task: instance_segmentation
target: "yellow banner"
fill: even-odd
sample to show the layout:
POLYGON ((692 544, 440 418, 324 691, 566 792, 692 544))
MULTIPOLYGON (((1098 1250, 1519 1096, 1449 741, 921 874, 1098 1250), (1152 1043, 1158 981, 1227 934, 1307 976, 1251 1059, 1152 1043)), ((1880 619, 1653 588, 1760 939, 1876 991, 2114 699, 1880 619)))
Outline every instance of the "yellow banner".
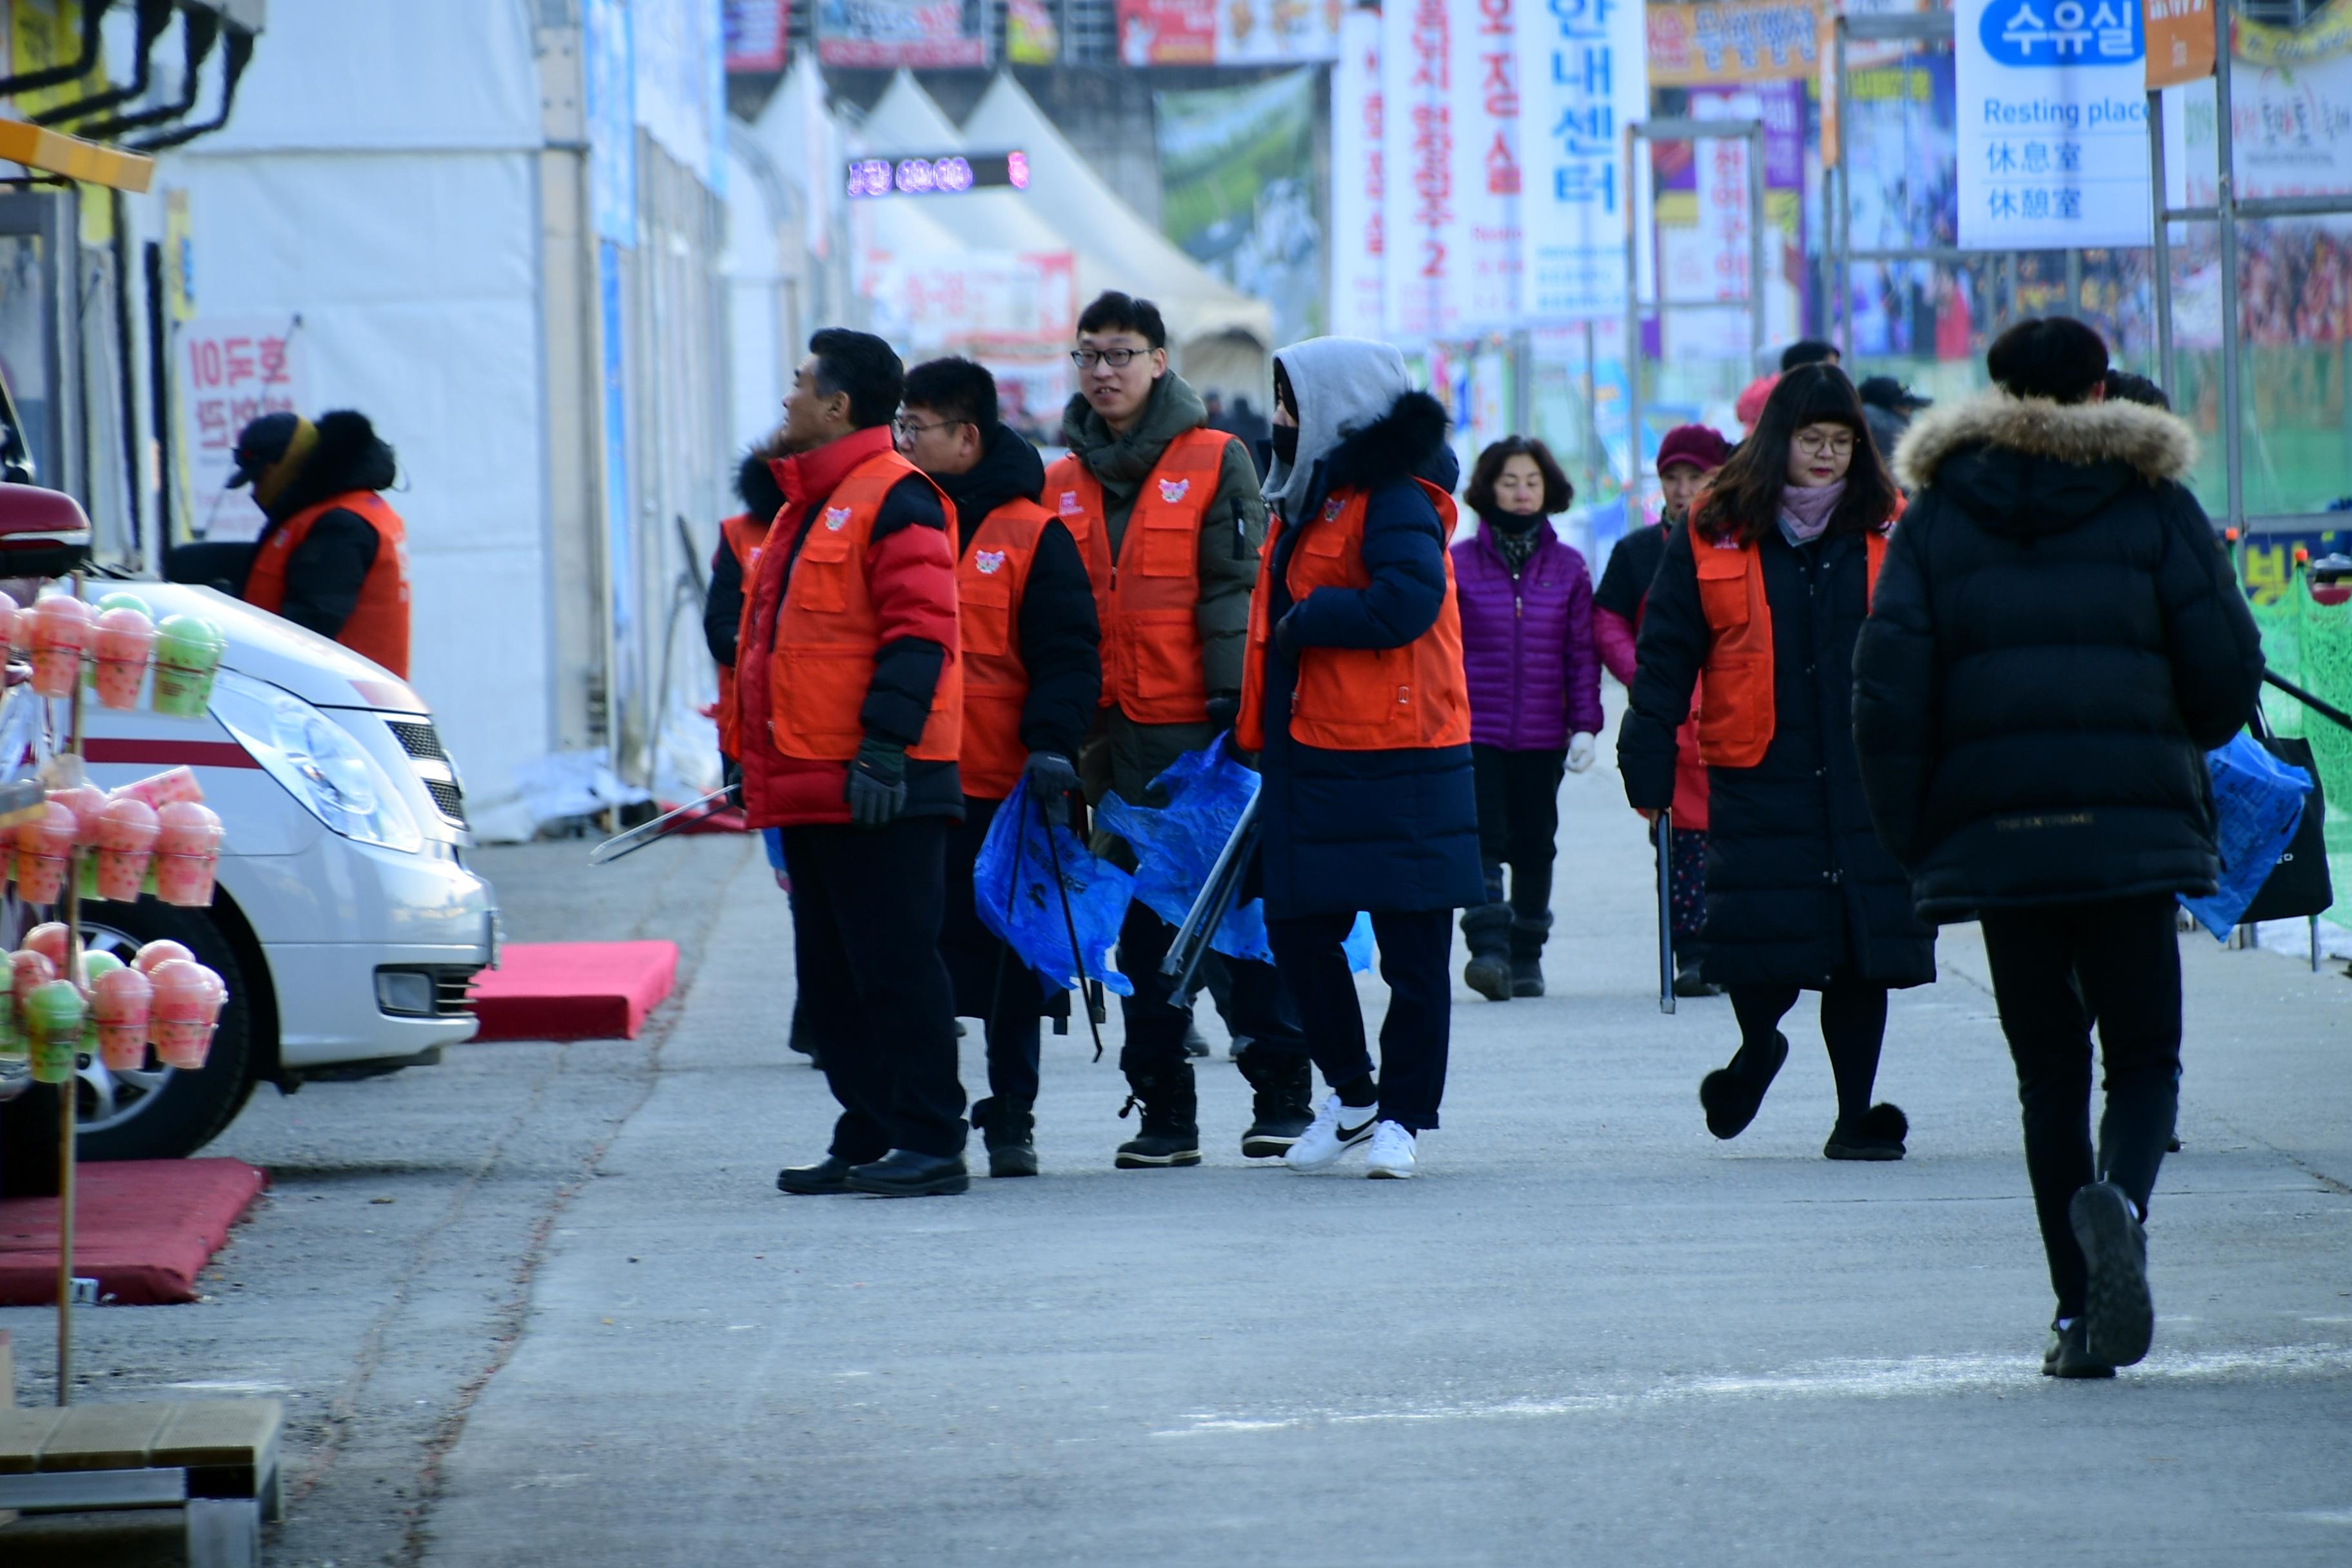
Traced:
POLYGON ((2344 0, 2331 0, 2315 17, 2298 29, 2274 27, 2239 17, 2235 19, 2233 58, 2259 66, 2289 66, 2334 59, 2352 52, 2352 6, 2344 0))
POLYGON ((1645 11, 1651 85, 1666 87, 1765 82, 1809 78, 1819 68, 1822 58, 1818 7, 1810 0, 1727 0, 1723 3, 1652 5, 1645 11))

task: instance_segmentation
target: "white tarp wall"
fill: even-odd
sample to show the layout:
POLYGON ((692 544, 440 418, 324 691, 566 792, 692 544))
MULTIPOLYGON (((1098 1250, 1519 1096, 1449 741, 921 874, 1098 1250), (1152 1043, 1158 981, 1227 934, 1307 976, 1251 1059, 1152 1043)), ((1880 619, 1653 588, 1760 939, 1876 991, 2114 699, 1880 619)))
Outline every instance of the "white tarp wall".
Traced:
POLYGON ((518 766, 551 750, 553 727, 540 327, 536 158, 542 138, 532 35, 524 0, 275 0, 228 128, 163 157, 156 186, 189 192, 195 317, 301 318, 299 338, 311 413, 359 408, 399 453, 402 489, 389 498, 408 523, 415 590, 413 678, 465 772, 476 829, 486 837, 526 837, 532 827, 512 783, 518 766))

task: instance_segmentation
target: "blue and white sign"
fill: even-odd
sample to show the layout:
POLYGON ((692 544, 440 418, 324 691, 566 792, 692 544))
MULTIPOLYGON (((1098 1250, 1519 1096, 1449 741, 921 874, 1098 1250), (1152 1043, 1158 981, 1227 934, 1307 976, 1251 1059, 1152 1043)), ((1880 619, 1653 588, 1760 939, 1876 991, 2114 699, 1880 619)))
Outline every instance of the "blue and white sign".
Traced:
POLYGON ((1958 0, 1955 17, 1959 246, 1992 251, 2145 246, 2150 242, 2150 202, 2141 0, 1958 0))

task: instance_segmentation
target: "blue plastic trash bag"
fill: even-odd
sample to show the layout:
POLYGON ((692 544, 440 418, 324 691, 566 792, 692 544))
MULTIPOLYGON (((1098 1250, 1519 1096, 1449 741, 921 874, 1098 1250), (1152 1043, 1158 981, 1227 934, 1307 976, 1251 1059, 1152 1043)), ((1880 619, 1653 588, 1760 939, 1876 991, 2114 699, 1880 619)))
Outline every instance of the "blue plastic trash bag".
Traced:
POLYGON ((2215 937, 2224 942, 2289 847, 2299 824, 2313 783, 2305 771, 2284 763, 2242 731, 2226 745, 2207 754, 2216 805, 2216 841, 2222 867, 2216 893, 2203 898, 2180 897, 2180 903, 2215 937))
POLYGON ((1046 828, 1022 780, 998 810, 976 860, 973 881, 978 911, 983 921, 1052 987, 1075 990, 1080 983, 1069 940, 1069 925, 1075 924, 1087 974, 1121 996, 1133 994, 1133 984, 1112 966, 1111 957, 1133 889, 1133 879, 1122 869, 1093 856, 1068 827, 1046 828), (1055 877, 1056 857, 1069 904, 1066 918, 1055 877))
MULTIPOLYGON (((1138 861, 1133 896, 1171 925, 1181 925, 1207 882, 1243 812, 1258 791, 1259 776, 1229 754, 1221 737, 1203 749, 1181 756, 1152 782, 1170 802, 1165 807, 1134 806, 1114 794, 1105 796, 1097 814, 1101 825, 1129 844, 1138 861)), ((1272 963, 1261 899, 1230 908, 1209 941, 1212 950, 1231 957, 1272 963)), ((1369 919, 1360 914, 1345 945, 1353 970, 1370 968, 1372 945, 1369 919)))

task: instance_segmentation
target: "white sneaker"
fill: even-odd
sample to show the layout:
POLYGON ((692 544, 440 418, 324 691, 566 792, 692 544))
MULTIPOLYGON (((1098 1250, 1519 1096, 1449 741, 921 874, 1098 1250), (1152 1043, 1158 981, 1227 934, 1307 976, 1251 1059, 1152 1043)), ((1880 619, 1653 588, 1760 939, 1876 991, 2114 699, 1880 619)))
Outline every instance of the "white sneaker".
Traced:
POLYGON ((1372 1135, 1367 1159, 1367 1175, 1373 1178, 1406 1179, 1414 1176, 1416 1165, 1416 1139, 1414 1133, 1394 1121, 1383 1120, 1378 1122, 1372 1135))
POLYGON ((1315 1171, 1329 1166, 1349 1150, 1371 1139, 1378 1118, 1377 1107, 1344 1108, 1336 1093, 1328 1095, 1311 1124, 1283 1156, 1288 1167, 1297 1171, 1315 1171))

